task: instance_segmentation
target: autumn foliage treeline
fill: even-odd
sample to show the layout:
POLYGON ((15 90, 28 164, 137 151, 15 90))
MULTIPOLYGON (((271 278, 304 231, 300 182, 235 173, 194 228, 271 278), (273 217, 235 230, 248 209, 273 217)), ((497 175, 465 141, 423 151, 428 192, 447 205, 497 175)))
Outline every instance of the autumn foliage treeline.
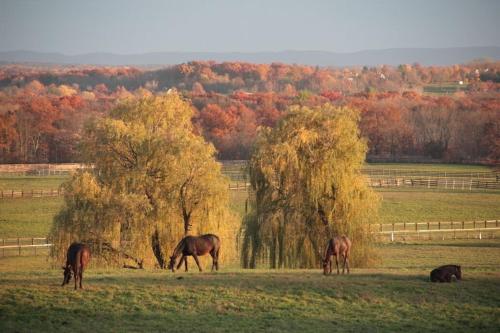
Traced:
POLYGON ((410 157, 414 159, 434 159, 456 162, 479 161, 494 162, 500 160, 500 62, 481 62, 445 67, 425 67, 417 64, 411 65, 370 67, 332 68, 277 64, 193 62, 164 68, 152 69, 121 67, 78 67, 5 65, 0 67, 0 163, 61 162, 77 161, 76 148, 80 140, 84 122, 90 117, 102 117, 121 99, 153 94, 175 87, 195 108, 194 127, 216 146, 222 159, 247 159, 259 126, 273 126, 290 105, 316 106, 327 103, 361 109, 360 132, 368 139, 369 157, 399 160, 410 157), (445 95, 429 94, 429 87, 451 86, 453 93, 445 95))

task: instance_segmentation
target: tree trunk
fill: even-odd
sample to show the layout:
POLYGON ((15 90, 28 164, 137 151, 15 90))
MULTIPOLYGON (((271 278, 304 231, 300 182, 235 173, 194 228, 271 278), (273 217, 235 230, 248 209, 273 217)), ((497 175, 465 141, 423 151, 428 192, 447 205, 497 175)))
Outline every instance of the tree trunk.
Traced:
POLYGON ((166 261, 165 256, 162 250, 161 245, 159 233, 158 229, 155 229, 155 230, 151 238, 151 243, 153 252, 157 260, 158 264, 161 269, 165 269, 166 267, 166 261))

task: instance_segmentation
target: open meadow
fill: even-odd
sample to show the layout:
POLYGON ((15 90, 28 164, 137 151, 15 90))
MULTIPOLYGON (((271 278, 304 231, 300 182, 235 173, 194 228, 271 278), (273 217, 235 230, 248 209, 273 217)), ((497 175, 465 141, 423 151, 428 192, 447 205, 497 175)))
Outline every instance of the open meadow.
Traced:
POLYGON ((500 241, 475 241, 435 242, 384 245, 379 247, 380 262, 372 269, 353 269, 350 275, 323 276, 321 270, 246 270, 223 267, 218 273, 176 272, 153 270, 100 269, 91 268, 84 275, 84 291, 73 291, 72 284, 61 288, 62 272, 59 268, 52 269, 44 257, 13 257, 0 259, 0 332, 65 331, 124 332, 128 331, 223 332, 243 331, 304 332, 329 332, 336 330, 347 332, 371 331, 442 332, 497 332, 500 325, 500 241), (463 281, 449 284, 429 283, 429 271, 434 267, 444 263, 462 264, 463 281))
MULTIPOLYGON (((466 221, 492 219, 498 219, 500 215, 500 190, 462 190, 415 188, 376 188, 374 189, 380 194, 382 201, 380 212, 380 223, 458 221, 466 221)), ((0 199, 0 238, 29 237, 45 237, 50 229, 53 217, 59 210, 63 202, 63 196, 45 197, 8 198, 0 199)), ((11 176, 4 174, 0 176, 0 190, 8 191, 13 189, 27 191, 36 190, 57 190, 69 176, 11 176)), ((414 164, 379 163, 366 165, 364 170, 410 170, 416 172, 454 172, 463 173, 486 172, 492 169, 484 166, 445 164, 414 164)), ((230 177, 231 181, 240 181, 245 178, 244 163, 240 161, 235 163, 224 163, 224 173, 230 177)), ((245 190, 231 191, 231 208, 242 216, 245 212, 245 202, 248 195, 245 190)))
MULTIPOLYGON (((133 270, 90 267, 84 275, 84 290, 75 292, 72 283, 63 289, 61 264, 47 260, 47 249, 40 249, 35 257, 27 249, 22 255, 0 257, 0 332, 65 331, 125 332, 130 331, 185 331, 230 332, 237 331, 328 332, 335 330, 349 332, 368 331, 445 332, 497 332, 500 325, 500 239, 428 241, 378 244, 376 257, 370 269, 354 268, 349 276, 323 276, 321 270, 270 270, 263 267, 253 270, 240 269, 238 262, 223 262, 219 273, 197 272, 190 258, 190 273, 161 270, 133 270), (461 264, 464 278, 459 283, 435 284, 429 282, 429 270, 443 264, 461 264)), ((450 191, 421 188, 376 188, 382 199, 380 223, 480 220, 500 218, 500 192, 494 190, 450 191)), ((63 204, 63 196, 35 198, 5 198, 0 200, 0 238, 46 236, 51 226, 52 219, 63 204)), ((63 176, 35 177, 15 176, 7 177, 1 176, 0 188, 47 189, 58 186, 67 178, 63 176)), ((241 216, 245 213, 246 191, 231 191, 231 208, 241 216)), ((434 166, 432 171, 465 171, 457 166, 434 166)), ((233 179, 240 179, 238 166, 231 166, 233 179)), ((487 171, 482 167, 467 166, 466 170, 473 172, 487 171)), ((210 262, 204 257, 201 264, 208 270, 210 262)), ((396 169, 393 164, 382 167, 396 169)))

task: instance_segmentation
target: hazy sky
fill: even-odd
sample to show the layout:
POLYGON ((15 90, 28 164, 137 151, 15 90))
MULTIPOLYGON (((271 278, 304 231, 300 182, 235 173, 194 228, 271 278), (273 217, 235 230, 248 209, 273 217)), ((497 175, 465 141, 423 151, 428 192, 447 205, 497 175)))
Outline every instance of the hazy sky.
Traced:
POLYGON ((73 54, 96 52, 109 52, 126 54, 159 51, 251 51, 316 50, 347 52, 370 49, 418 47, 500 46, 500 0, 322 0, 283 1, 271 0, 179 0, 175 1, 145 0, 141 1, 109 0, 0 0, 0 51, 27 50, 73 54))

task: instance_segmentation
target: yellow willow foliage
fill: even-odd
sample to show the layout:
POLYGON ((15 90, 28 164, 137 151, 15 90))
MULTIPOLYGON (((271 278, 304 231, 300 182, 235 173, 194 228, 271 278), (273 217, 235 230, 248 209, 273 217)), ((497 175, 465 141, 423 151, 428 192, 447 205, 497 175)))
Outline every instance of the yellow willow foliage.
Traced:
POLYGON ((253 197, 252 210, 244 219, 242 230, 244 237, 242 248, 242 262, 244 267, 254 267, 260 262, 269 262, 270 267, 317 267, 327 240, 336 235, 347 235, 353 241, 352 263, 359 266, 368 264, 373 254, 371 250, 371 238, 368 231, 368 224, 377 220, 379 198, 367 185, 361 170, 367 150, 366 142, 360 136, 358 126, 358 112, 347 108, 336 108, 328 104, 316 108, 292 107, 274 129, 264 128, 260 130, 249 166, 253 197))
POLYGON ((99 263, 119 266, 128 260, 142 263, 146 266, 163 266, 179 241, 187 234, 215 233, 222 239, 221 262, 235 259, 237 219, 229 210, 228 182, 221 172, 221 165, 215 159, 215 148, 194 133, 191 121, 192 108, 175 93, 160 96, 146 96, 137 100, 128 99, 111 112, 108 118, 92 121, 85 126, 85 140, 81 147, 83 160, 95 168, 74 174, 70 181, 65 184, 65 205, 55 219, 51 233, 55 245, 52 256, 62 262, 67 248, 72 241, 82 241, 91 243, 95 260, 99 263))

